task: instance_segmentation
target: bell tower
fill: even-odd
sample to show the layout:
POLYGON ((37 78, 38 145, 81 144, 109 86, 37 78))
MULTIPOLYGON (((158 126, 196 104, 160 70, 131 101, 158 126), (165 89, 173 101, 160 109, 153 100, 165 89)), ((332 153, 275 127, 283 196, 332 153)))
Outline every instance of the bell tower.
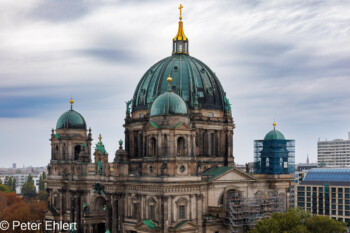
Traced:
POLYGON ((50 141, 51 141, 51 158, 49 168, 49 174, 61 176, 66 176, 86 174, 85 168, 84 170, 82 164, 91 162, 91 144, 92 138, 91 129, 87 130, 85 120, 82 115, 77 112, 73 109, 74 100, 71 98, 70 103, 71 106, 69 110, 61 115, 57 122, 56 130, 52 129, 50 141))

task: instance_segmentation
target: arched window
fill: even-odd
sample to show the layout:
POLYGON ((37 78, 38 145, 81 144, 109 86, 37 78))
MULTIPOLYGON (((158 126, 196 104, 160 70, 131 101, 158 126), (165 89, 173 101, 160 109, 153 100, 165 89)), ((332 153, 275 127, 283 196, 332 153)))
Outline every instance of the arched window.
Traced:
POLYGON ((176 201, 176 202, 178 213, 178 219, 182 220, 187 218, 187 214, 188 200, 185 198, 181 198, 176 201))
POLYGON ((185 156, 185 141, 183 137, 179 137, 177 140, 177 156, 185 156))
POLYGON ((106 206, 106 201, 103 197, 99 197, 95 199, 95 203, 93 207, 94 211, 94 212, 101 213, 105 211, 107 207, 106 206))
POLYGON ((148 219, 155 220, 156 220, 156 202, 153 198, 149 198, 147 202, 148 206, 148 219))
POLYGON ((280 158, 280 168, 283 168, 283 158, 280 158))
POLYGON ((267 169, 270 165, 269 162, 269 158, 266 158, 266 167, 267 169))
POLYGON ((156 140, 153 136, 150 140, 150 152, 149 150, 150 156, 156 156, 157 148, 156 140))
POLYGON ((74 152, 74 160, 78 160, 80 151, 81 151, 81 147, 82 146, 78 145, 76 147, 75 145, 74 152))

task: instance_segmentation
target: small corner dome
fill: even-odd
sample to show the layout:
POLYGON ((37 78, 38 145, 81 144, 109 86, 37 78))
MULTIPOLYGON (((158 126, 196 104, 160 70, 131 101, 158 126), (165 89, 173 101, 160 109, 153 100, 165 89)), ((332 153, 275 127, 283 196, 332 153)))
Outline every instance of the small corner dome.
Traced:
POLYGON ((167 91, 156 98, 151 107, 150 114, 151 118, 152 116, 167 115, 187 115, 188 111, 187 106, 185 102, 180 96, 175 93, 171 91, 167 91))
POLYGON ((85 130, 87 129, 85 120, 82 115, 72 109, 62 114, 58 120, 56 125, 56 129, 81 129, 85 130))
POLYGON ((279 131, 274 129, 275 130, 272 130, 268 133, 266 135, 264 139, 265 140, 285 140, 285 138, 283 134, 279 131))

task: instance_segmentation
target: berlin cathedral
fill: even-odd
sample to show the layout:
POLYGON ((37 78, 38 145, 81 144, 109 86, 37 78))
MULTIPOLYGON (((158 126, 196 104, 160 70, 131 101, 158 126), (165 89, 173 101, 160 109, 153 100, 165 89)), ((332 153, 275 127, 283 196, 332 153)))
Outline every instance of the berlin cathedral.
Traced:
POLYGON ((138 233, 155 232, 170 233, 174 232, 213 233, 244 232, 254 227, 257 221, 270 216, 272 212, 287 210, 289 198, 288 190, 294 175, 288 174, 257 174, 240 170, 235 167, 233 152, 233 135, 235 126, 229 101, 219 80, 213 71, 201 61, 189 55, 189 39, 185 36, 182 18, 182 6, 180 5, 180 15, 177 34, 172 41, 172 54, 150 67, 139 81, 131 101, 127 102, 124 125, 125 131, 125 139, 119 141, 119 148, 111 158, 105 148, 100 134, 96 146, 92 150, 92 130, 88 129, 84 117, 73 108, 74 101, 70 100, 71 108, 61 115, 51 135, 51 158, 48 168, 47 188, 48 196, 48 209, 44 219, 77 224, 75 228, 64 232, 95 233, 138 233))

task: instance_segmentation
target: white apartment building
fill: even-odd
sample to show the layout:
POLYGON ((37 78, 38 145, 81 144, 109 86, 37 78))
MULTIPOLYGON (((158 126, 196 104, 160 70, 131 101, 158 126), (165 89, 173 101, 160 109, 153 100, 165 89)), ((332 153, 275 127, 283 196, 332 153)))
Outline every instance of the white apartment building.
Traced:
POLYGON ((346 166, 350 166, 350 132, 347 140, 340 139, 336 139, 331 141, 318 141, 318 165, 320 166, 333 167, 346 166))

